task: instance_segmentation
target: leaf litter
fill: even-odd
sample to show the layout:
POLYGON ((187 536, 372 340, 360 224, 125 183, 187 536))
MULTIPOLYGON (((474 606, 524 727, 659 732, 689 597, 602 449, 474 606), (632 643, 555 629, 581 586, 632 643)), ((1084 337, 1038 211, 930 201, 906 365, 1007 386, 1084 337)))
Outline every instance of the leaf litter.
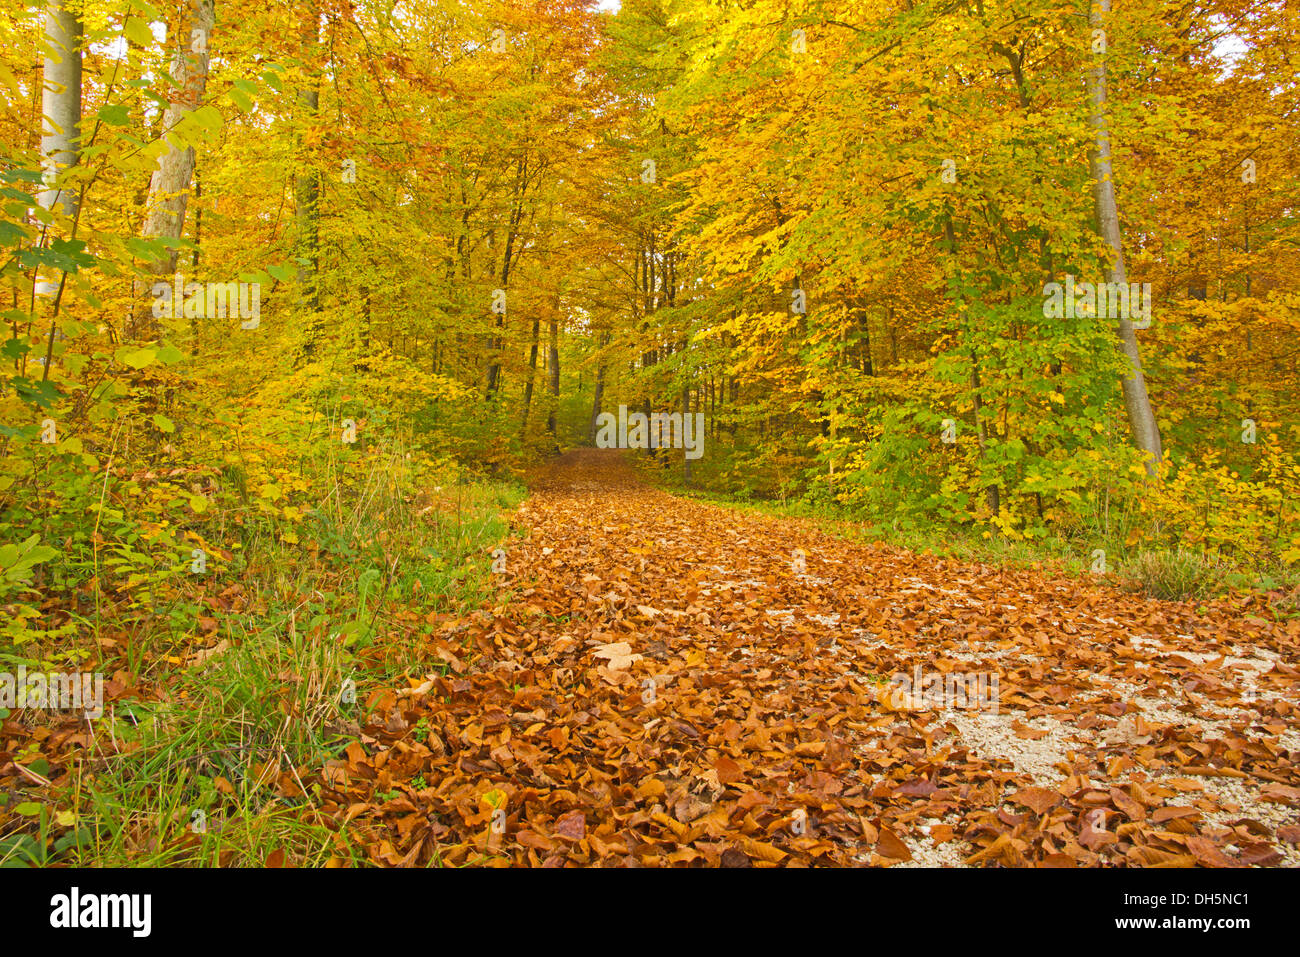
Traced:
POLYGON ((321 773, 322 815, 380 865, 677 866, 1295 866, 1300 863, 1297 620, 1275 621, 1260 598, 1231 598, 1203 607, 1145 599, 1097 582, 921 555, 882 545, 845 543, 793 520, 747 515, 663 493, 640 482, 618 453, 580 449, 542 469, 516 523, 524 538, 512 541, 497 606, 443 624, 424 672, 452 656, 460 669, 412 678, 409 688, 375 693, 359 740, 321 773), (998 711, 927 707, 923 699, 888 694, 890 678, 920 668, 927 673, 985 671, 998 679, 998 711))

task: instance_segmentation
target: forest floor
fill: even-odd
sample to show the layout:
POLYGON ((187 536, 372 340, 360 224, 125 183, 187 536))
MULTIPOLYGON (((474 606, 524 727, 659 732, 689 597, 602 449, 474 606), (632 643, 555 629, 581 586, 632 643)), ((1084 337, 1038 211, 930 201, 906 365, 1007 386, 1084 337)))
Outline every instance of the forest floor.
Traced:
POLYGON ((515 521, 522 537, 508 542, 498 607, 448 622, 430 648, 437 672, 369 702, 372 716, 344 757, 322 770, 322 807, 376 863, 651 866, 888 865, 1300 865, 1299 620, 1275 619, 1260 599, 1234 598, 1197 605, 1149 600, 1096 580, 957 562, 889 547, 843 543, 799 521, 751 515, 666 494, 641 482, 618 451, 571 451, 541 471, 515 521), (958 673, 985 695, 942 701, 903 692, 891 679, 958 673))

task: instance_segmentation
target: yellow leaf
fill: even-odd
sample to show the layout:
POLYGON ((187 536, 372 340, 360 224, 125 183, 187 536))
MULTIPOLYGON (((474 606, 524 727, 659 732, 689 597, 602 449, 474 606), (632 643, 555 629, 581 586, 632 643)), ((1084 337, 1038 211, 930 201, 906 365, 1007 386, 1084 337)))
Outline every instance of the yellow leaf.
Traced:
POLYGON ((741 849, 749 856, 770 863, 778 863, 786 857, 786 853, 772 845, 762 843, 746 837, 741 837, 738 843, 741 849))

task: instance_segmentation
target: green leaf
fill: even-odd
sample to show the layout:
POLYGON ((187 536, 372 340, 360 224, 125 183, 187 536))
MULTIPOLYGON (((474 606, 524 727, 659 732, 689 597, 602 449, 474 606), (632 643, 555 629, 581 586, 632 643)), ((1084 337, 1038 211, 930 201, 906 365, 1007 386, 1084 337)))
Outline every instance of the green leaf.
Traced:
POLYGON ((75 273, 84 267, 92 267, 96 261, 94 257, 84 253, 85 243, 80 240, 56 240, 51 244, 51 248, 27 248, 19 254, 18 261, 23 268, 46 266, 52 269, 75 273))
POLYGON ((123 127, 130 124, 129 111, 126 104, 107 104, 99 109, 99 118, 104 123, 116 127, 123 127))
POLYGON ((155 38, 147 22, 138 17, 128 17, 124 25, 123 31, 126 37, 140 47, 149 47, 154 44, 155 38))
POLYGON ((47 380, 36 384, 24 377, 11 378, 10 383, 21 400, 47 410, 51 409, 56 401, 62 396, 54 382, 47 380))
POLYGON ((39 170, 23 168, 16 168, 0 173, 0 182, 8 182, 23 181, 35 184, 41 184, 41 174, 39 170))
POLYGON ((39 535, 34 534, 20 544, 11 543, 0 546, 0 578, 12 582, 25 582, 31 580, 33 567, 57 556, 59 551, 51 547, 39 545, 39 535))
POLYGON ((20 243, 26 239, 26 233, 20 226, 7 220, 0 220, 0 244, 9 245, 20 243))
POLYGON ((159 414, 154 414, 152 420, 155 426, 161 431, 167 433, 173 433, 175 430, 175 425, 170 419, 163 415, 159 414))
POLYGON ((157 351, 148 347, 139 349, 126 349, 118 351, 116 358, 132 368, 138 370, 143 369, 154 363, 157 357, 157 351))
POLYGON ((224 118, 218 109, 211 105, 206 105, 191 113, 188 117, 202 129, 209 132, 219 132, 224 122, 224 118))
POLYGON ((168 365, 181 361, 185 358, 184 352, 177 347, 171 344, 166 344, 157 350, 157 357, 159 362, 168 365))

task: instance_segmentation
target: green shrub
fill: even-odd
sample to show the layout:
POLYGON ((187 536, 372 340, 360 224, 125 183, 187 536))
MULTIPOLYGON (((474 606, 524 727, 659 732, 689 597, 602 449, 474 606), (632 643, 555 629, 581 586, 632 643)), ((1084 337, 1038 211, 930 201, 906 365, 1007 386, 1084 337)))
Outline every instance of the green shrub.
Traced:
POLYGON ((1225 585, 1224 578, 1229 570, 1227 565, 1216 557, 1185 549, 1179 548, 1174 550, 1162 550, 1143 552, 1125 568, 1125 576, 1148 597, 1170 600, 1196 600, 1219 590, 1225 585))

